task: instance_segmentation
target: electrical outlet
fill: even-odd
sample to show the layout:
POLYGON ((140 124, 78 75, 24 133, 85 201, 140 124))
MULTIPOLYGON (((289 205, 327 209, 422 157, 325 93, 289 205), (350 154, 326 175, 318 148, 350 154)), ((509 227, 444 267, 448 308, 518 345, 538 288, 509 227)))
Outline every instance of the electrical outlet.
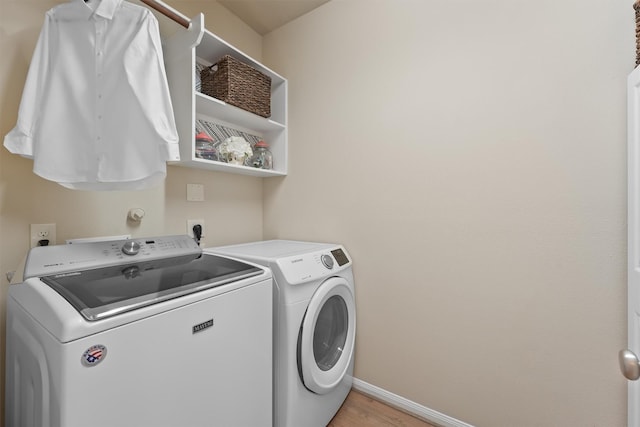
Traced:
POLYGON ((187 233, 190 237, 194 237, 193 227, 196 225, 200 225, 202 229, 201 238, 200 236, 201 244, 204 239, 206 234, 205 231, 205 224, 203 219, 190 219, 192 220, 187 220, 187 233))
POLYGON ((52 224, 31 224, 30 229, 30 247, 32 248, 38 246, 50 246, 56 244, 56 223, 52 224), (46 245, 42 244, 46 241, 46 245))

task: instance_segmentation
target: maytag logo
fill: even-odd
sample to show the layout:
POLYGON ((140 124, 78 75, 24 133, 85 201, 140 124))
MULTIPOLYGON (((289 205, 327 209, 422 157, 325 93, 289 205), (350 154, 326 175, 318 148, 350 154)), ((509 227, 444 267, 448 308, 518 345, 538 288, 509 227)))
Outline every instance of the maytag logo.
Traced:
POLYGON ((294 263, 296 263, 303 262, 303 258, 296 258, 298 259, 291 260, 292 265, 294 263))
POLYGON ((214 324, 214 319, 210 319, 204 322, 193 326, 192 329, 192 333, 194 334, 202 331, 213 326, 214 324))

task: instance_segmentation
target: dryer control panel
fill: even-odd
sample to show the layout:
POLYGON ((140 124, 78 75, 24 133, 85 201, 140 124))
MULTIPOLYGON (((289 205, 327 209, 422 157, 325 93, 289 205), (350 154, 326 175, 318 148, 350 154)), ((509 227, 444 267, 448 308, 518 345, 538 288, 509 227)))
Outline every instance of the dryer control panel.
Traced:
POLYGON ((90 242, 73 244, 37 247, 30 250, 25 264, 24 279, 31 277, 44 276, 66 272, 123 264, 167 258, 201 253, 201 249, 192 237, 185 235, 169 236, 108 241, 90 242))
POLYGON ((277 263, 286 279, 288 283, 292 285, 301 284, 309 281, 316 280, 335 274, 340 271, 349 266, 351 262, 347 256, 346 252, 343 247, 338 247, 332 250, 315 252, 286 257, 278 259, 277 263))

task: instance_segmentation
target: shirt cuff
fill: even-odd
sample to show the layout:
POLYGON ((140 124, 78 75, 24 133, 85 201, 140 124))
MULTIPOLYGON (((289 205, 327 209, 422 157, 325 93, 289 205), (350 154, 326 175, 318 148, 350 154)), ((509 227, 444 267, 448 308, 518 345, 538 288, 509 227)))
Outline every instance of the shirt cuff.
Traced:
POLYGON ((167 161, 180 161, 180 157, 179 144, 177 143, 168 143, 167 146, 167 161))
POLYGON ((5 136, 4 141, 4 145, 10 152, 14 154, 18 154, 28 158, 33 158, 33 142, 32 138, 19 130, 17 126, 5 136))

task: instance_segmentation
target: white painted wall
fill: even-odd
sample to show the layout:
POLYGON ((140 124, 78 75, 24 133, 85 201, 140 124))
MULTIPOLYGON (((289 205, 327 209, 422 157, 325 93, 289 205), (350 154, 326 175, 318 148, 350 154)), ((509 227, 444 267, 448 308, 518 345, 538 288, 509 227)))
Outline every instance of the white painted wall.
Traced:
POLYGON ((492 427, 535 426, 622 426, 626 424, 626 384, 617 368, 617 351, 625 345, 626 169, 626 118, 625 81, 635 59, 633 2, 602 0, 481 0, 335 0, 264 37, 263 61, 289 79, 289 177, 265 180, 264 237, 342 242, 355 260, 358 319, 356 377, 472 425, 492 427))

